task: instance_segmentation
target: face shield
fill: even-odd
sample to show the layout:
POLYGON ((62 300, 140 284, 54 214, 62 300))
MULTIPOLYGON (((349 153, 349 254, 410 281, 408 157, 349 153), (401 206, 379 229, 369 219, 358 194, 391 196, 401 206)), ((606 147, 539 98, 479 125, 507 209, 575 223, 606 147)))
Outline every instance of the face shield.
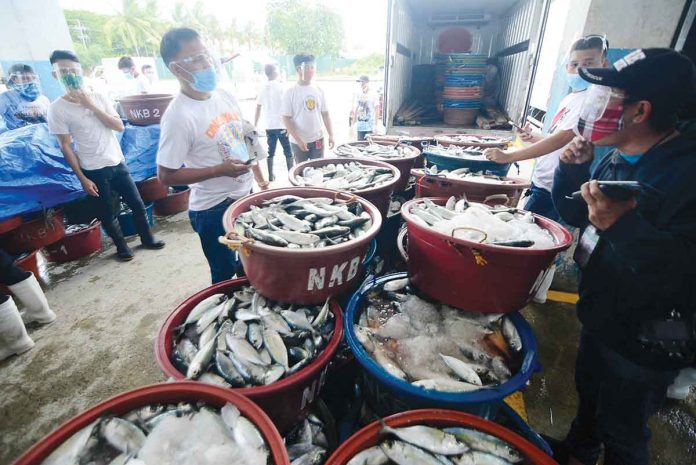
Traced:
POLYGON ((29 101, 33 101, 37 99, 41 93, 41 86, 37 75, 32 72, 22 72, 18 73, 9 74, 8 86, 10 89, 18 93, 22 99, 29 101))
POLYGON ((82 88, 84 84, 83 71, 81 66, 79 63, 75 63, 67 67, 55 64, 53 69, 64 92, 76 91, 82 88))
POLYGON ((621 117, 623 113, 623 103, 626 97, 624 91, 604 86, 594 85, 590 85, 586 93, 580 113, 577 127, 575 133, 587 139, 588 141, 595 142, 605 137, 621 130, 621 117))
POLYGON ((187 77, 182 78, 195 90, 204 93, 210 92, 216 88, 218 79, 218 62, 211 56, 209 52, 205 51, 200 53, 171 62, 170 66, 175 67, 183 72, 187 77))

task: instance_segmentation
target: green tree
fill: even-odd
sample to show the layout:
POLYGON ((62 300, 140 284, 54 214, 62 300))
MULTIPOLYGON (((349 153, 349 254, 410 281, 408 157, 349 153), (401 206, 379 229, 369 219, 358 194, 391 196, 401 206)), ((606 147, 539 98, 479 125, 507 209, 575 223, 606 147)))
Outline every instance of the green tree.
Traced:
POLYGON ((145 0, 144 5, 137 0, 122 0, 122 10, 108 19, 104 25, 104 32, 108 46, 112 48, 114 44, 118 42, 122 43, 127 51, 134 52, 137 56, 148 55, 154 55, 158 49, 160 39, 166 24, 159 19, 158 9, 156 0, 145 0))
POLYGON ((286 54, 293 54, 305 51, 318 55, 338 56, 342 46, 344 37, 344 30, 341 17, 330 9, 322 5, 310 5, 299 0, 272 0, 268 6, 268 13, 266 25, 267 35, 273 47, 286 54))

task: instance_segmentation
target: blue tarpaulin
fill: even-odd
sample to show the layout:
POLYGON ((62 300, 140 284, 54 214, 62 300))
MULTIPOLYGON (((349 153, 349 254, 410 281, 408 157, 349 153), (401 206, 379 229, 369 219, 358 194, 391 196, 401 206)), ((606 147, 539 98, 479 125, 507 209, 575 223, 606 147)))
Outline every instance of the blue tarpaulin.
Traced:
MULTIPOLYGON (((63 204, 86 196, 78 179, 63 156, 56 137, 48 132, 47 124, 36 124, 0 134, 0 219, 33 212, 63 204)), ((142 127, 127 125, 120 141, 127 165, 135 181, 141 181, 156 174, 156 154, 158 145, 160 126, 156 125, 142 127)))

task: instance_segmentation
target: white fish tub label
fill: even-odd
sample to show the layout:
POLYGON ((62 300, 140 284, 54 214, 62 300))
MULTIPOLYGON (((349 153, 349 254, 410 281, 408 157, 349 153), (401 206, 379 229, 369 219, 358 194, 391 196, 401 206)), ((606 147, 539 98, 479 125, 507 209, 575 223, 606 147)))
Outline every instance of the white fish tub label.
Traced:
POLYGON ((334 265, 329 271, 326 266, 317 268, 310 268, 308 274, 307 291, 317 290, 321 290, 326 287, 331 288, 341 285, 352 280, 357 275, 362 258, 361 256, 356 256, 352 260, 334 265), (327 270, 329 279, 327 285, 327 270))
POLYGON ((157 107, 151 110, 147 108, 140 109, 130 109, 129 113, 131 118, 138 118, 140 119, 152 117, 160 117, 160 111, 157 107))
POLYGON ((328 364, 322 371, 320 377, 314 380, 310 386, 306 387, 303 391, 301 405, 300 409, 303 410, 313 402, 318 396, 325 382, 325 378, 328 368, 328 364))

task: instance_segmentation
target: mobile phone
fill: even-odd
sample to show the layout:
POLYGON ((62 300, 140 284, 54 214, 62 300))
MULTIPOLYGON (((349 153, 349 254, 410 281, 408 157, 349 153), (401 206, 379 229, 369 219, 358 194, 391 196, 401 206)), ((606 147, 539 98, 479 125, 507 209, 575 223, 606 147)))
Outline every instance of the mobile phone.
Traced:
MULTIPOLYGON (((638 181, 621 181, 599 180, 598 183, 601 191, 610 198, 617 200, 627 200, 642 194, 654 195, 661 192, 652 187, 638 181)), ((565 198, 576 200, 582 200, 581 191, 577 191, 565 198)))

